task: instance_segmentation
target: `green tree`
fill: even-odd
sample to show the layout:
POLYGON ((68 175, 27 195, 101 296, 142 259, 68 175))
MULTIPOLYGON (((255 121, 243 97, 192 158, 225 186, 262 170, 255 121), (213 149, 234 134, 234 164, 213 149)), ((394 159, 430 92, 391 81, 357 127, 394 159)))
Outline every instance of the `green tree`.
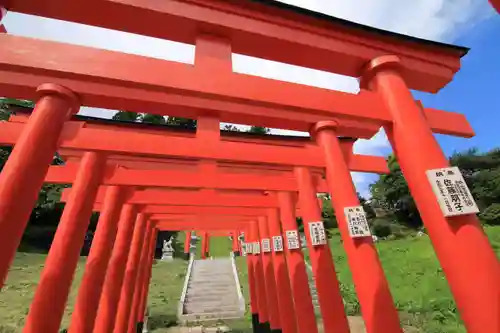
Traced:
POLYGON ((391 213, 395 216, 397 222, 404 225, 415 229, 421 227, 422 221, 403 175, 398 162, 393 155, 390 155, 387 161, 390 174, 381 175, 377 181, 370 185, 370 189, 373 205, 381 208, 391 213))
POLYGON ((270 133, 270 129, 266 128, 267 127, 255 126, 251 126, 249 130, 248 131, 249 133, 264 134, 268 134, 270 133))
POLYGON ((160 115, 154 114, 148 114, 146 113, 141 116, 140 120, 142 123, 161 124, 166 124, 166 122, 165 117, 160 115))
POLYGON ((172 125, 183 128, 192 129, 196 129, 197 125, 197 121, 192 119, 176 117, 168 117, 167 122, 165 122, 169 125, 172 125))
POLYGON ((122 121, 135 122, 139 120, 140 120, 140 114, 136 112, 126 111, 118 111, 118 112, 114 114, 112 118, 113 120, 122 121))

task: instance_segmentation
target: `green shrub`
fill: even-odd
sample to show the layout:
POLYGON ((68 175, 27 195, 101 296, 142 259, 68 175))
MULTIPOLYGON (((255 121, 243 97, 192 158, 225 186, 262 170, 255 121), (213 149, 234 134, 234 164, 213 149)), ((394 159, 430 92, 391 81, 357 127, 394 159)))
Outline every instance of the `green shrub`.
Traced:
POLYGON ((500 203, 493 203, 484 210, 479 216, 482 221, 486 224, 493 225, 500 225, 500 203))

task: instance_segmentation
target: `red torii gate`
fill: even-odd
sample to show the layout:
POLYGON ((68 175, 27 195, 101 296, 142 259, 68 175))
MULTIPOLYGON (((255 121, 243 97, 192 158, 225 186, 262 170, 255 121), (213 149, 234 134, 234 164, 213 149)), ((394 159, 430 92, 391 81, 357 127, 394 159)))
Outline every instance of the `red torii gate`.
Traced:
MULTIPOLYGON (((497 260, 475 216, 443 217, 425 174, 429 170, 448 166, 448 162, 433 137, 432 131, 456 135, 464 117, 423 109, 412 98, 409 89, 436 92, 452 79, 459 66, 459 58, 468 51, 464 48, 419 40, 362 26, 272 2, 257 3, 248 1, 230 3, 217 0, 199 0, 187 2, 172 0, 157 4, 153 1, 123 0, 97 0, 90 6, 82 0, 69 4, 61 0, 45 0, 34 3, 27 0, 11 0, 0 3, 10 10, 111 28, 189 43, 196 45, 195 66, 181 64, 135 56, 0 34, 0 49, 0 88, 3 94, 13 97, 35 99, 35 88, 42 96, 0 177, 0 253, 0 278, 4 279, 29 214, 69 114, 77 112, 79 104, 197 118, 210 114, 224 121, 293 129, 311 131, 325 155, 327 178, 340 228, 349 256, 354 275, 360 274, 352 254, 361 253, 373 247, 368 240, 354 241, 347 236, 342 209, 358 204, 337 135, 367 137, 380 126, 384 126, 433 243, 467 329, 471 332, 497 332, 500 324, 497 313, 500 270, 497 260), (231 52, 255 56, 362 78, 361 93, 354 95, 231 73, 231 52), (432 119, 447 120, 448 124, 434 128, 432 119), (95 11, 114 15, 95 16, 95 11)), ((365 289, 360 286, 374 282, 361 280, 356 285, 362 308, 368 332, 399 332, 400 328, 389 297, 381 297, 385 306, 363 297, 365 289), (377 317, 371 312, 375 305, 386 315, 377 317)), ((89 153, 81 163, 94 172, 82 173, 82 183, 99 184, 98 169, 104 165, 98 153, 89 153)), ((77 212, 91 206, 93 194, 80 189, 86 195, 86 202, 72 205, 65 217, 78 217, 77 212)), ((305 180, 300 187, 300 196, 307 199, 313 191, 307 179, 307 168, 296 171, 299 179, 305 180)), ((306 222, 315 221, 315 208, 310 197, 303 207, 306 222)), ((364 264, 364 276, 379 276, 380 267, 364 264)), ((207 158, 215 158, 214 143, 207 143, 207 158)), ((28 321, 26 332, 33 332, 33 324, 28 321)), ((326 332, 333 328, 325 321, 326 332)), ((330 251, 325 247, 317 247, 318 251, 330 251)))

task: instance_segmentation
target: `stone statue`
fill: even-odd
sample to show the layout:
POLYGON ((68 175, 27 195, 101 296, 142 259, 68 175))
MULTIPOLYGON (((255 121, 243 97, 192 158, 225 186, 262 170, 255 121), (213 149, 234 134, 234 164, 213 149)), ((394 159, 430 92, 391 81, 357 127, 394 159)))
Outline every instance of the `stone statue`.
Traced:
POLYGON ((174 248, 172 247, 173 237, 174 236, 171 236, 168 241, 163 241, 162 255, 161 260, 166 261, 173 260, 174 248))

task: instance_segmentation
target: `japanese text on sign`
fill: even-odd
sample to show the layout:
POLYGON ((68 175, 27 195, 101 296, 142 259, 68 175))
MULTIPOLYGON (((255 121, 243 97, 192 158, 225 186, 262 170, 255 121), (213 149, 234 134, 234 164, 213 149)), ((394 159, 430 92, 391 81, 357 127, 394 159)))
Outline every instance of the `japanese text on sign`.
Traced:
POLYGON ((260 254, 260 243, 258 242, 254 242, 253 245, 253 254, 260 254))
POLYGON ((245 250, 246 254, 253 254, 253 243, 247 243, 243 244, 245 245, 245 250))
POLYGON ((323 245, 327 244, 327 239, 326 234, 324 228, 323 222, 319 221, 320 222, 310 222, 309 225, 309 229, 311 238, 311 242, 312 246, 316 246, 323 245))
POLYGON ((273 242, 273 246, 274 252, 282 252, 283 250, 283 238, 280 236, 273 236, 272 238, 273 242))
POLYGON ((287 247, 289 250, 298 249, 300 248, 300 244, 299 240, 298 231, 296 230, 288 230, 290 231, 286 231, 287 247))
POLYGON ((271 248, 270 239, 268 238, 266 238, 261 240, 262 244, 262 251, 265 252, 271 252, 271 248))
POLYGON ((478 213, 479 210, 468 188, 458 167, 448 167, 450 168, 436 169, 427 171, 427 176, 432 186, 433 191, 437 197, 441 210, 445 216, 453 216, 478 213))
POLYGON ((348 207, 344 208, 344 214, 347 220, 348 228, 350 237, 354 238, 363 237, 367 237, 371 236, 371 232, 369 228, 368 222, 366 218, 366 215, 362 206, 355 206, 353 207, 348 207))
POLYGON ((242 242, 241 241, 242 255, 243 256, 245 256, 250 253, 249 250, 248 243, 242 242))

